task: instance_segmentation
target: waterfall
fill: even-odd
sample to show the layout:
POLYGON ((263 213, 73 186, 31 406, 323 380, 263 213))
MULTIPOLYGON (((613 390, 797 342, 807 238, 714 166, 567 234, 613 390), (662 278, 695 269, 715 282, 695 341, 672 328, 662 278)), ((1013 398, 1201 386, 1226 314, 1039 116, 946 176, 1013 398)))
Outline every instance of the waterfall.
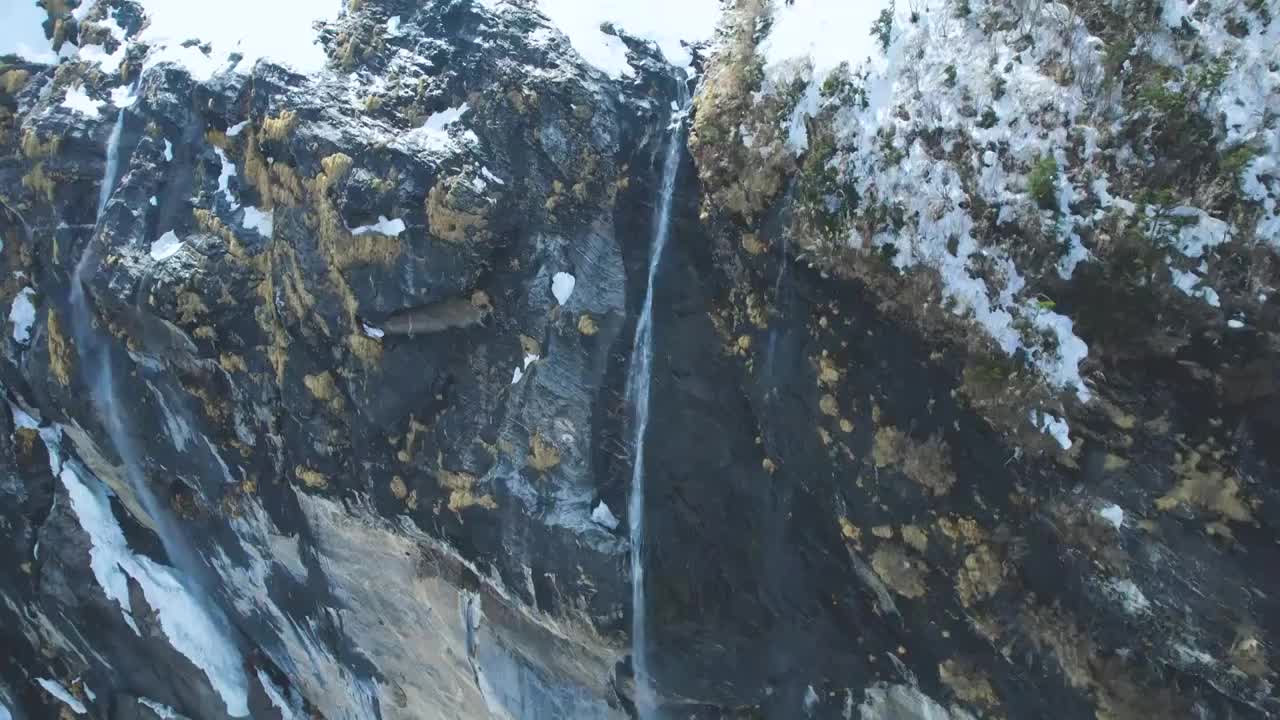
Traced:
POLYGON ((653 351, 653 301, 658 269, 670 232, 670 214, 683 147, 682 133, 689 102, 684 79, 678 77, 676 81, 679 97, 670 125, 660 193, 654 212, 645 298, 636 326, 633 350, 626 386, 626 397, 633 410, 633 469, 628 508, 631 560, 632 606, 632 665, 636 688, 635 697, 637 713, 642 719, 648 715, 653 700, 648 666, 644 558, 644 507, 645 503, 644 474, 644 446, 649 417, 653 351))
POLYGON ((122 108, 107 142, 104 172, 95 219, 94 231, 72 273, 69 300, 72 329, 83 379, 89 391, 91 403, 98 410, 108 435, 124 468, 125 479, 161 542, 171 564, 196 580, 201 575, 201 567, 174 527, 167 509, 160 504, 152 492, 142 469, 142 456, 126 424, 115 386, 109 340, 95 326, 85 287, 98 258, 93 242, 101 231, 106 209, 114 190, 119 161, 120 143, 124 125, 126 110, 122 108))

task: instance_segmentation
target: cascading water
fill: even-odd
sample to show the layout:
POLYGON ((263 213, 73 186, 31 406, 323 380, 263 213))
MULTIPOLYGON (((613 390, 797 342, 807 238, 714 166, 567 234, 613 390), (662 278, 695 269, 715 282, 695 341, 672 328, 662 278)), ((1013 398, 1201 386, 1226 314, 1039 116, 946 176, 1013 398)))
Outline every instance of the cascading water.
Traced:
POLYGON ((160 507, 142 471, 141 455, 125 423, 116 392, 109 343, 94 326, 93 315, 85 290, 86 280, 96 260, 94 241, 101 231, 107 206, 114 191, 119 162, 119 148, 127 110, 121 109, 107 143, 105 165, 94 227, 94 231, 73 271, 69 297, 71 324, 84 381, 89 389, 91 402, 98 409, 110 439, 124 467, 124 475, 134 496, 161 542, 171 563, 194 579, 200 577, 202 569, 172 524, 166 508, 160 507))
POLYGON ((645 299, 637 323, 625 395, 633 410, 633 470, 628 510, 631 553, 632 611, 632 667, 636 687, 635 698, 637 713, 642 718, 648 715, 653 700, 648 667, 644 559, 644 446, 649 416, 653 350, 653 302, 657 273, 670 232, 670 215, 683 146, 682 133, 689 102, 684 78, 677 78, 679 100, 671 122, 659 200, 655 206, 645 299))

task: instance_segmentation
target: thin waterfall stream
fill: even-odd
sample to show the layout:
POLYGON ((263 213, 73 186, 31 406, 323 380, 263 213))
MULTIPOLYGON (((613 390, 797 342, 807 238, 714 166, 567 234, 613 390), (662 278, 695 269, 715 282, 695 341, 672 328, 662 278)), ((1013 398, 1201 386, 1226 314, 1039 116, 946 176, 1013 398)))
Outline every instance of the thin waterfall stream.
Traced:
MULTIPOLYGON (((94 240, 102 230, 103 219, 115 188, 120 158, 120 146, 127 110, 122 107, 107 141, 105 165, 95 220, 94 231, 73 271, 69 296, 71 325, 83 378, 90 392, 90 399, 100 414, 110 439, 123 466, 123 474, 131 492, 163 546, 169 563, 199 584, 205 571, 173 525, 167 509, 160 504, 152 491, 143 471, 142 456, 128 427, 117 394, 109 342, 95 326, 91 307, 85 289, 97 259, 94 240)), ((136 95, 141 78, 131 90, 136 95)))
POLYGON ((683 148, 683 129, 690 102, 684 78, 677 77, 676 82, 679 95, 669 129, 659 200, 655 207, 645 298, 636 326, 632 357, 626 385, 626 397, 633 410, 633 468, 628 507, 632 596, 632 667, 636 689, 635 698, 637 714, 642 718, 648 717, 653 703, 651 680, 648 663, 644 532, 645 482, 644 449, 649 417, 653 352, 653 308, 656 280, 664 249, 670 236, 671 210, 683 148))

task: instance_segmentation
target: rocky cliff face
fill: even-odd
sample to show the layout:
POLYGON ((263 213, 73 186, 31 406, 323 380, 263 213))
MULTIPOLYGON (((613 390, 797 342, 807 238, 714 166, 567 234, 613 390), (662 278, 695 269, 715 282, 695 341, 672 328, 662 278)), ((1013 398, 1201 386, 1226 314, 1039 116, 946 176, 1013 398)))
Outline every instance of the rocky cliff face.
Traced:
POLYGON ((322 70, 155 40, 156 20, 131 0, 68 7, 47 2, 50 38, 79 48, 54 67, 10 57, 0 69, 0 300, 10 311, 0 371, 0 533, 11 550, 0 571, 0 717, 206 718, 713 717, 1265 717, 1280 711, 1270 658, 1277 633, 1275 434, 1276 60, 1268 5, 1143 8, 1140 25, 1100 2, 1017 9, 970 1, 889 13, 880 58, 862 69, 787 62, 768 39, 810 8, 739 0, 695 69, 671 67, 656 47, 614 30, 631 71, 610 74, 593 67, 533 4, 364 0, 319 26, 322 70), (686 90, 697 90, 653 297, 652 395, 645 448, 644 621, 653 707, 636 704, 628 501, 636 447, 627 388, 673 114, 686 90))

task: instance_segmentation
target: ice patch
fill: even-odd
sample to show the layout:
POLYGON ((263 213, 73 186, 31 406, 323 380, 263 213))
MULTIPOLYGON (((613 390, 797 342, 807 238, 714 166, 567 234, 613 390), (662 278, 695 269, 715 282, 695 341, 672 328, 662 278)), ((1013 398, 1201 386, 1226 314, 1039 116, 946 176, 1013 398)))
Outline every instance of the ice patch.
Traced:
POLYGON ((264 212, 253 206, 245 206, 242 226, 248 229, 252 229, 265 238, 269 239, 273 237, 273 212, 264 212))
POLYGON ((170 230, 151 243, 150 252, 151 258, 156 261, 164 261, 178 252, 183 247, 183 241, 179 239, 174 231, 170 230))
POLYGON ((1111 504, 1099 510, 1098 514, 1117 529, 1123 528, 1125 513, 1121 507, 1115 504, 1111 504))
POLYGON ((574 276, 568 273, 562 272, 557 272, 552 279, 551 291, 560 306, 565 305, 572 294, 576 284, 576 280, 574 276))
POLYGON ((35 321, 35 308, 33 303, 34 291, 29 287, 25 287, 14 296, 9 315, 9 320, 13 325, 12 337, 17 343, 25 345, 29 343, 31 330, 35 321))
POLYGON ((78 85, 67 89, 66 94, 61 106, 74 110, 92 119, 100 118, 100 109, 106 102, 92 99, 86 94, 82 86, 78 85))
POLYGON ((600 500, 598 504, 592 511, 591 519, 598 524, 612 530, 616 530, 620 523, 619 519, 613 514, 611 510, 603 500, 600 500))
POLYGON ((77 715, 84 714, 87 712, 87 707, 76 698, 59 683, 53 680, 42 678, 37 678, 36 682, 46 691, 64 704, 77 715))
POLYGON ((369 234, 379 234, 394 237, 400 235, 405 229, 405 222, 401 219, 390 220, 384 216, 379 216, 379 220, 376 224, 362 226, 351 229, 351 233, 357 236, 369 234))

